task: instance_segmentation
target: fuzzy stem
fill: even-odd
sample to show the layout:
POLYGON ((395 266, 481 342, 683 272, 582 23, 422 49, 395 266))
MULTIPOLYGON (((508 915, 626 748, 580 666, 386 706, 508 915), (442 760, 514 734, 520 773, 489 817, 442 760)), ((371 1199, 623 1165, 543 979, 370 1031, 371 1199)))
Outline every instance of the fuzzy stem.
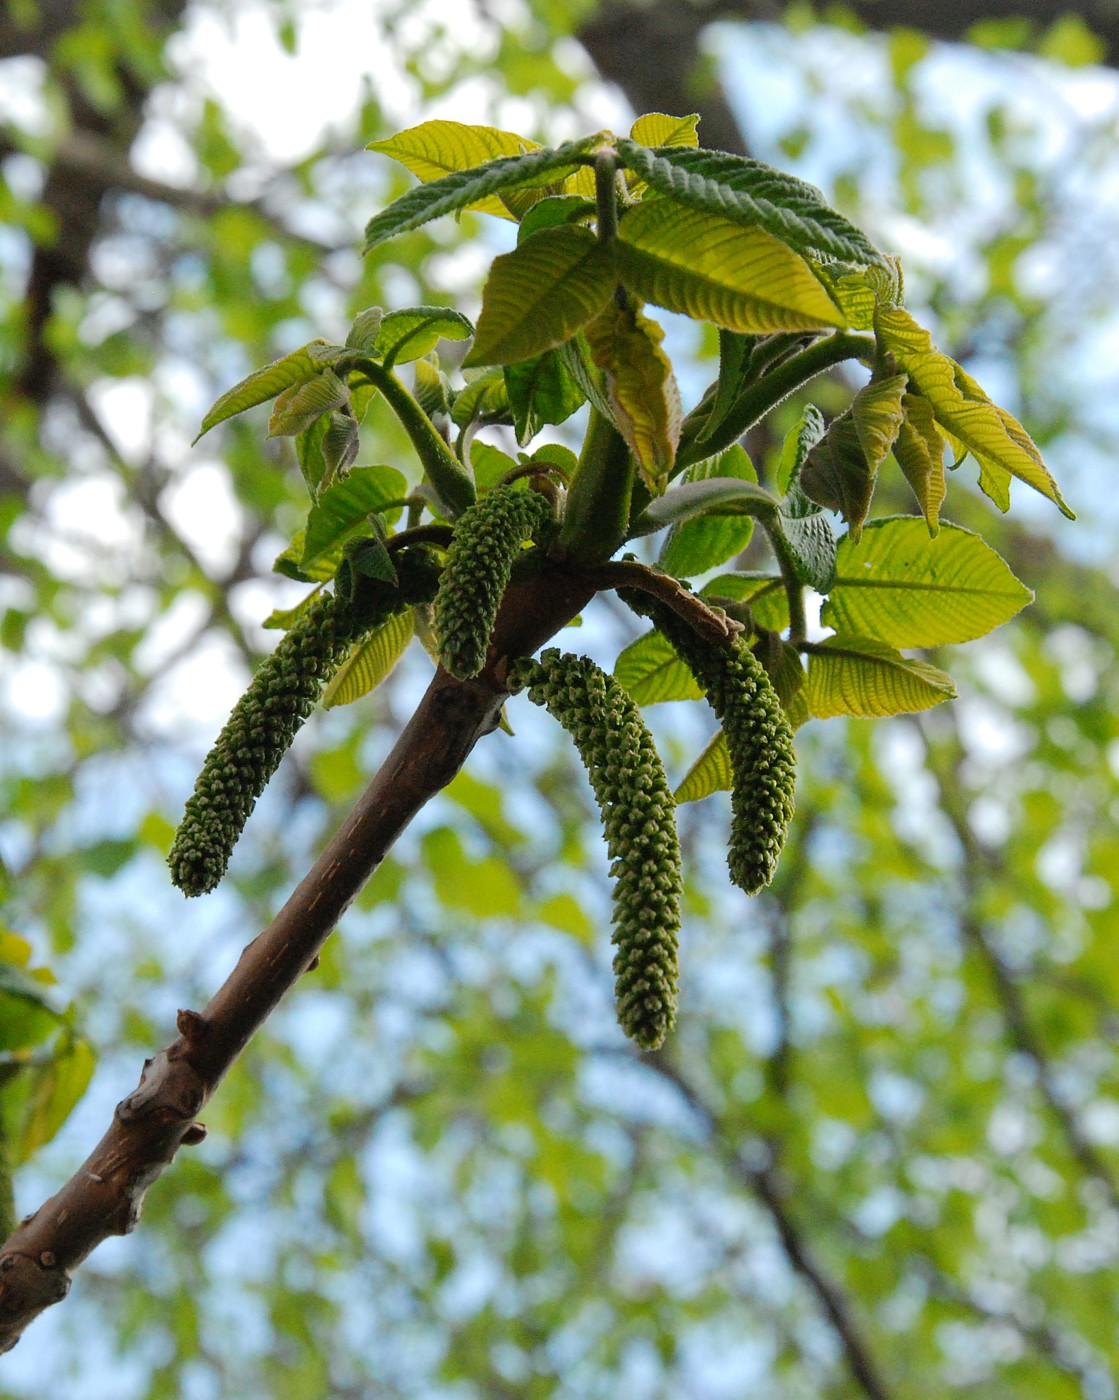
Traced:
POLYGON ((626 537, 635 473, 635 463, 623 438, 609 418, 592 407, 581 456, 568 493, 564 520, 557 542, 556 557, 577 565, 594 565, 609 559, 626 537))

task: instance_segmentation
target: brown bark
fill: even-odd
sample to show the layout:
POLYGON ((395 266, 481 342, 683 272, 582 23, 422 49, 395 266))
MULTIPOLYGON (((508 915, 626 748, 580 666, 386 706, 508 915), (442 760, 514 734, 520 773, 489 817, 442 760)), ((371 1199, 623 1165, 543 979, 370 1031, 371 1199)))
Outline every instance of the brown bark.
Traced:
POLYGON ((506 692, 507 659, 532 653, 584 607, 595 592, 591 581, 559 568, 550 568, 530 583, 511 588, 501 611, 488 668, 476 679, 461 683, 439 670, 382 767, 326 849, 266 930, 247 946, 233 972, 202 1012, 179 1012, 178 1038, 145 1063, 139 1086, 117 1106, 111 1126, 87 1160, 64 1187, 19 1225, 0 1251, 0 1351, 12 1348, 33 1317, 67 1295, 71 1272, 104 1238, 134 1229, 146 1191, 171 1162, 180 1146, 201 1142, 205 1130, 195 1119, 237 1057, 285 993, 311 966, 342 914, 416 812, 452 779, 478 740, 496 726, 506 692))

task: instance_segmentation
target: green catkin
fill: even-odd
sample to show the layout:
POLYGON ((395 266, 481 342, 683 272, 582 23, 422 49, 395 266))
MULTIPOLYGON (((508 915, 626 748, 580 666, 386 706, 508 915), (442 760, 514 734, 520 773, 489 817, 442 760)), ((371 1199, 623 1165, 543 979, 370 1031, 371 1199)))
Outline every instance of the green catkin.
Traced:
POLYGON ((464 512, 457 523, 435 603, 434 626, 439 648, 439 661, 450 674, 462 680, 474 677, 483 669, 498 610, 524 542, 544 529, 553 516, 549 498, 536 491, 515 490, 511 484, 497 486, 464 512))
POLYGON ((733 772, 731 833, 728 848, 728 866, 733 882, 752 895, 764 888, 773 877, 794 809, 796 765, 793 731, 765 670, 741 637, 722 647, 705 640, 667 606, 636 590, 626 590, 622 596, 633 610, 651 619, 693 673, 723 726, 733 772))
MULTIPOLYGON (((329 679, 348 652, 357 635, 378 623, 375 615, 358 619, 350 605, 329 594, 317 599, 283 637, 273 653, 261 664, 207 757, 187 806, 168 858, 174 884, 191 897, 215 888, 224 874, 234 846, 256 802, 329 679)), ((401 604, 394 599, 384 604, 382 621, 401 604)))
POLYGON ((588 773, 604 825, 614 880, 615 993, 619 1023, 643 1049, 657 1049, 674 1024, 677 999, 677 944, 682 877, 674 802, 659 755, 637 707, 626 691, 588 658, 562 654, 554 648, 544 652, 538 662, 522 661, 514 668, 511 684, 527 687, 530 700, 546 707, 571 735, 588 773))

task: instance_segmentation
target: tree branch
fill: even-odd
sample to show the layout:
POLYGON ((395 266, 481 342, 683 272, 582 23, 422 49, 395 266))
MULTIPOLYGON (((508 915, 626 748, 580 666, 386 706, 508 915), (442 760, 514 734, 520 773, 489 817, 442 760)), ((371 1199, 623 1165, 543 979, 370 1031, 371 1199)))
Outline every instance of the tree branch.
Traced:
POLYGON ((461 683, 440 670, 381 768, 326 849, 266 930, 247 946, 233 972, 202 1012, 179 1012, 179 1037, 145 1063, 139 1086, 118 1105, 108 1132, 68 1183, 16 1229, 0 1251, 0 1351, 11 1349, 34 1317, 68 1293, 72 1270, 108 1235, 128 1233, 136 1226, 145 1192, 171 1162, 180 1146, 200 1143, 206 1131, 195 1119, 239 1054, 291 986, 309 969, 341 916, 414 815, 453 778, 480 737, 494 729, 507 692, 504 682, 510 658, 530 654, 587 605, 596 590, 571 572, 555 567, 526 584, 511 586, 499 617, 487 667, 476 679, 461 683))

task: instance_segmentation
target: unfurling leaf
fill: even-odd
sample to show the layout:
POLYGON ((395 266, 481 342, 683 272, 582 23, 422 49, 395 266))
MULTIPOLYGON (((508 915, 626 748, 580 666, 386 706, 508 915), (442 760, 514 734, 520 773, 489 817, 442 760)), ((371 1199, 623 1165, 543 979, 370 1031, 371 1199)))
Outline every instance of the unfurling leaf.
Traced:
POLYGON ((288 436, 303 432, 321 417, 341 407, 349 401, 349 387, 328 367, 308 381, 295 385, 283 391, 276 400, 268 427, 268 437, 288 436))
POLYGON ((682 425, 680 394, 670 362, 661 347, 664 331, 627 298, 624 307, 613 299, 602 314, 583 328, 594 363, 604 375, 612 419, 635 457, 641 477, 652 496, 662 495, 674 462, 682 425))
POLYGON ((858 636, 836 635, 815 646, 809 658, 807 692, 809 710, 815 718, 841 716, 879 717, 921 711, 956 696, 952 678, 934 666, 904 657, 898 650, 876 639, 858 636))
POLYGON ((849 536, 839 544, 835 584, 822 611, 821 622, 841 633, 870 635, 895 647, 925 647, 961 643, 981 637, 1016 614, 1033 596, 995 551, 977 535, 957 525, 944 523, 937 539, 930 539, 922 521, 910 515, 873 521, 858 542, 849 536))
POLYGON ((822 593, 828 592, 834 578, 836 551, 836 541, 831 522, 816 504, 807 497, 794 481, 774 520, 765 519, 766 528, 776 532, 780 539, 773 542, 787 553, 797 580, 822 593))
POLYGON ((812 449, 798 477, 798 485, 810 500, 840 514, 857 535, 867 515, 875 486, 876 475, 868 462, 852 416, 849 410, 832 421, 822 442, 812 449))
POLYGON ((826 431, 825 421, 819 409, 814 404, 807 404, 798 423, 785 437, 777 472, 776 482, 778 490, 784 494, 788 492, 798 476, 810 451, 820 442, 826 431))
POLYGON ((945 440, 937 426, 931 404, 919 394, 906 393, 901 401, 905 415, 893 447, 895 459, 912 490, 922 511, 930 535, 935 536, 939 528, 939 509, 946 495, 944 461, 945 440))
POLYGON ((615 283, 608 252, 590 231, 576 226, 544 230, 509 253, 495 258, 484 288, 482 313, 478 321, 474 346, 464 361, 466 366, 507 364, 535 356, 562 344, 602 311, 610 299, 615 283))
POLYGON ((875 331, 881 348, 893 355, 898 367, 909 376, 910 388, 928 400, 937 423, 960 442, 974 455, 980 464, 982 488, 1004 512, 1009 504, 1008 477, 1016 477, 1055 503, 1065 516, 1074 518, 1028 433, 1011 415, 993 403, 978 384, 957 363, 933 348, 930 335, 904 309, 880 307, 875 318, 875 331))
POLYGON ((328 342, 318 339, 282 358, 254 372, 218 398, 204 418, 195 442, 216 425, 253 407, 274 398, 285 390, 302 384, 317 377, 323 369, 323 361, 311 353, 318 347, 328 347, 328 342))
POLYGON ((617 271, 625 285, 643 300, 737 332, 767 334, 777 331, 818 330, 845 325, 843 316, 806 263, 786 245, 759 228, 747 228, 715 214, 691 209, 666 198, 639 204, 622 216, 614 246, 617 271))
POLYGON ((854 397, 850 410, 866 460, 872 473, 876 474, 893 445, 904 418, 903 399, 908 377, 904 374, 876 375, 854 397))
POLYGON ((389 466, 358 467, 322 491, 309 515, 300 565, 305 570, 331 552, 358 530, 368 530, 368 514, 384 512, 394 506, 399 507, 408 492, 407 481, 401 472, 389 466))

